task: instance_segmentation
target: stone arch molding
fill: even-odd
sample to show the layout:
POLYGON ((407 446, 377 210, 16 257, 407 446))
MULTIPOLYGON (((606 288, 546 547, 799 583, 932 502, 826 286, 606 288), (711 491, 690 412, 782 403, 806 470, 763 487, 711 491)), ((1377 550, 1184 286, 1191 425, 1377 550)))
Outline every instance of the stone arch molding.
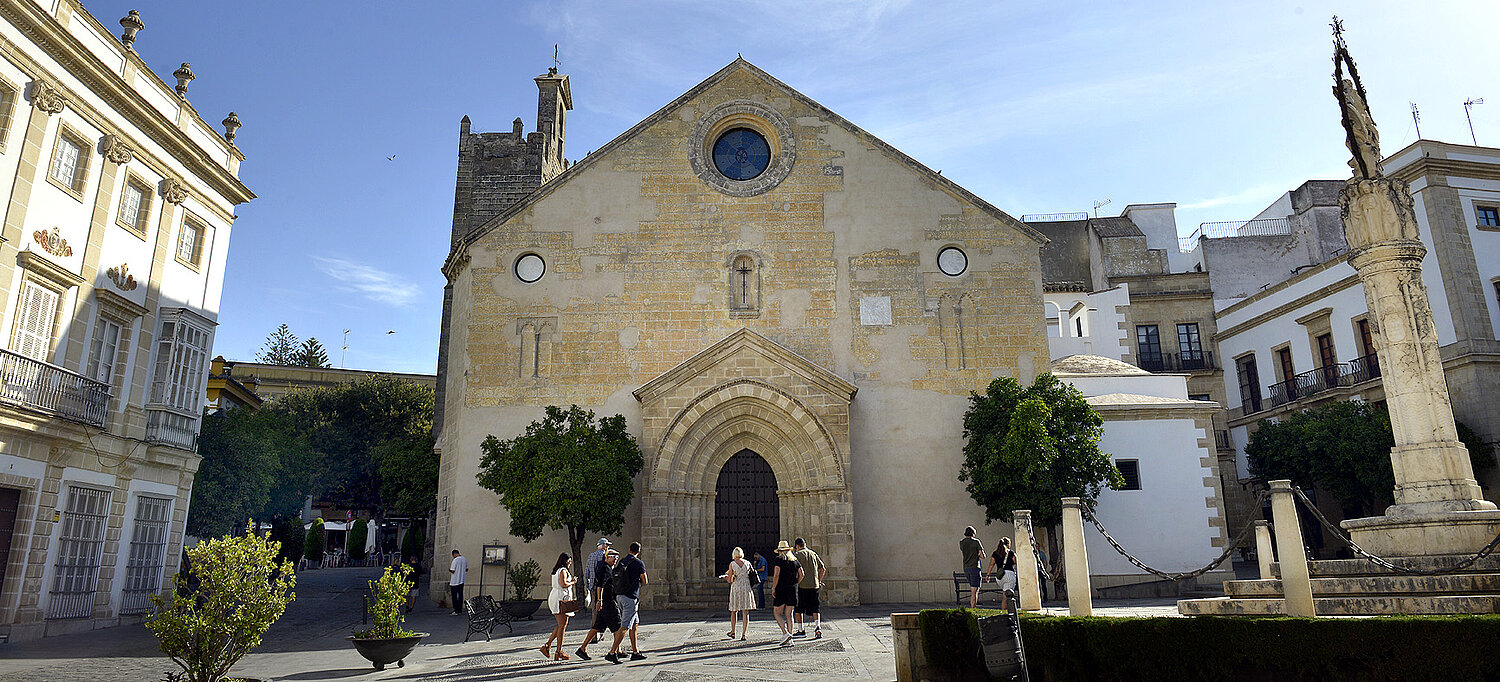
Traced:
POLYGON ((651 481, 653 491, 711 490, 723 464, 741 448, 753 449, 771 465, 779 486, 786 494, 844 488, 846 481, 845 459, 834 437, 822 420, 803 402, 779 388, 755 379, 738 379, 722 383, 696 397, 674 417, 657 449, 658 457, 651 481))

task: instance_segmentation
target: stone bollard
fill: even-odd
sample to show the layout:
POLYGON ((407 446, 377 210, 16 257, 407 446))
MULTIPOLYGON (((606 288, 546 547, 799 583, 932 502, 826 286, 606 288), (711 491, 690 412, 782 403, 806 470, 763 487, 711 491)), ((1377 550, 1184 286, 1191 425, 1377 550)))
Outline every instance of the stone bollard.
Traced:
POLYGON ((1082 505, 1079 497, 1062 497, 1065 570, 1070 616, 1092 616, 1090 576, 1085 545, 1082 517, 1082 505))
POLYGON ((1036 611, 1041 609, 1040 584, 1031 521, 1031 510, 1015 510, 1013 514, 1013 524, 1015 528, 1014 546, 1017 557, 1017 566, 1019 610, 1036 611))
POLYGON ((1301 529, 1296 510, 1296 502, 1289 480, 1275 480, 1270 482, 1274 529, 1277 543, 1281 551, 1278 557, 1286 616, 1315 617, 1315 612, 1308 567, 1301 529))
POLYGON ((897 682, 916 682, 926 679, 928 674, 919 621, 919 615, 915 613, 892 613, 891 623, 897 682))
POLYGON ((1263 520, 1257 520, 1252 523, 1255 527, 1255 537, 1260 579, 1265 580, 1273 579, 1271 565, 1275 560, 1271 537, 1270 522, 1263 520))

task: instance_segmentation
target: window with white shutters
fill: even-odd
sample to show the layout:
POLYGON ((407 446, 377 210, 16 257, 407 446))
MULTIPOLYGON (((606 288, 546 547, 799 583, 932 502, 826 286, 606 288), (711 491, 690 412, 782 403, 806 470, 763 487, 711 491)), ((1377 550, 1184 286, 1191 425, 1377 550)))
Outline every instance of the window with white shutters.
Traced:
POLYGON ((67 504, 61 519, 61 530, 47 612, 48 618, 78 618, 91 616, 101 563, 111 495, 110 491, 74 486, 69 486, 67 504))
POLYGON ((33 280, 25 280, 22 285, 13 325, 11 349, 22 355, 43 362, 49 362, 52 348, 52 339, 60 297, 59 293, 33 280))
POLYGON ((126 569, 123 597, 122 614, 132 614, 146 612, 150 607, 150 597, 160 592, 165 564, 169 520, 173 500, 166 498, 142 496, 138 498, 133 534, 126 569))
POLYGON ((101 316, 96 321, 87 374, 90 378, 111 385, 122 330, 121 325, 111 319, 101 316))

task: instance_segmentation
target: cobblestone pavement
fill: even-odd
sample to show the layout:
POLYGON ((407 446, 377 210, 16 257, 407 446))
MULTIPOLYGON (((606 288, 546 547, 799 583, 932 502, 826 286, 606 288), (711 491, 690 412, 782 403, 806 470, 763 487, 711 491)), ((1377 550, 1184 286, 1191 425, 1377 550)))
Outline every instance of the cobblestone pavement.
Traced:
MULTIPOLYGON (((433 680, 437 682, 502 679, 591 681, 717 682, 753 678, 803 682, 810 679, 894 680, 889 613, 924 608, 916 604, 882 605, 826 610, 822 640, 798 639, 792 647, 778 647, 778 631, 767 609, 754 612, 749 641, 728 640, 726 612, 694 611, 644 612, 639 643, 648 660, 613 666, 602 658, 609 646, 591 645, 592 661, 547 661, 537 650, 551 632, 552 619, 543 609, 532 621, 516 622, 514 634, 500 627, 491 642, 478 638, 464 643, 465 619, 427 603, 408 619, 408 628, 432 634, 405 660, 405 667, 376 671, 343 639, 360 624, 364 581, 379 575, 377 568, 310 571, 299 574, 298 598, 256 651, 241 661, 232 674, 269 681, 316 680, 433 680)), ((130 625, 82 634, 0 645, 0 679, 9 682, 155 682, 177 666, 157 652, 156 641, 143 626, 130 625)), ((1096 601, 1095 615, 1176 615, 1175 601, 1169 600, 1096 601)), ((585 624, 577 618, 566 633, 567 651, 571 654, 582 640, 585 624)), ((1065 616, 1066 606, 1055 602, 1044 612, 1065 616)))

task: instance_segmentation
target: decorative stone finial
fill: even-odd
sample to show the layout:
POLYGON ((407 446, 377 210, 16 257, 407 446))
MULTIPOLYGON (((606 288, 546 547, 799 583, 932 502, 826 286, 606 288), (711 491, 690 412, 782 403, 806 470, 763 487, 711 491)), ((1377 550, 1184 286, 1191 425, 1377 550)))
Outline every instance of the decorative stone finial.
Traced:
POLYGON ((124 30, 120 38, 126 50, 133 50, 133 42, 135 41, 137 32, 145 28, 145 26, 137 10, 131 9, 126 16, 120 19, 119 23, 124 30))
POLYGON ((180 97, 185 97, 188 87, 188 83, 195 79, 195 75, 192 70, 189 62, 183 62, 179 68, 172 73, 177 80, 177 84, 175 90, 180 97))
POLYGON ((232 144, 236 136, 237 129, 241 127, 241 123, 235 112, 231 111, 227 117, 221 123, 225 129, 225 139, 232 144))

